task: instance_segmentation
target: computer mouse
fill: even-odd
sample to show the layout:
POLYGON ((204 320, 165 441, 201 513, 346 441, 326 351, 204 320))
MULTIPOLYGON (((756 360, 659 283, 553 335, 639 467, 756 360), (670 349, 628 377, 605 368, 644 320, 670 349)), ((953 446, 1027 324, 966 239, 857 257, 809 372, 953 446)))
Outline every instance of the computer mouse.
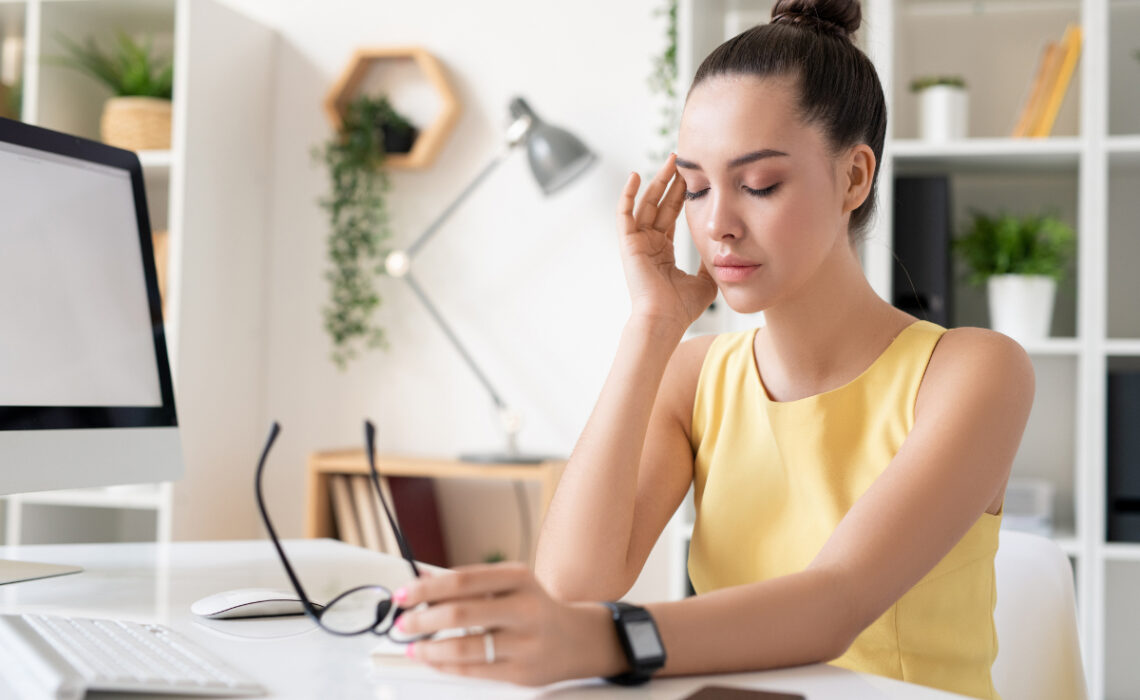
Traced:
MULTIPOLYGON (((272 589, 256 588, 225 591, 207 596, 193 603, 190 608, 192 613, 210 619, 222 619, 300 615, 305 614, 304 607, 295 592, 272 589)), ((315 609, 319 610, 324 607, 317 603, 311 603, 315 609)))

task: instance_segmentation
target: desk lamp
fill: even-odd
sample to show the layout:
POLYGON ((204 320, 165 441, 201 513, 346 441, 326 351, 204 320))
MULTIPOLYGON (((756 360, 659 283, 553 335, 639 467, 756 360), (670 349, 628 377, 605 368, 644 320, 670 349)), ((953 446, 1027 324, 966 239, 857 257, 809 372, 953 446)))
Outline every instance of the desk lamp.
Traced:
POLYGON ((522 98, 514 97, 509 106, 512 121, 506 130, 506 144, 410 246, 405 250, 392 251, 385 258, 385 269, 392 277, 401 278, 408 284, 490 395, 495 405, 507 439, 506 453, 460 455, 461 460, 474 462, 532 464, 544 461, 544 457, 519 454, 517 436, 521 426, 521 416, 507 405, 410 272, 411 259, 491 172, 505 160, 516 146, 525 145, 531 172, 545 195, 549 196, 578 178, 597 158, 577 137, 565 130, 547 123, 540 119, 522 98))

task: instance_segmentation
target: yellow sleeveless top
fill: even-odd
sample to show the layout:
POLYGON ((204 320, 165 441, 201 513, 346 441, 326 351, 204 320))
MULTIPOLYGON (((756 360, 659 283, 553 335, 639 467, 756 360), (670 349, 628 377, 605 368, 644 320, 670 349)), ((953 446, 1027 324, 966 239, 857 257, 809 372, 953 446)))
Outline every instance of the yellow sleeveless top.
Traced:
MULTIPOLYGON (((695 457, 694 487, 696 514, 688 562, 690 578, 697 593, 769 579, 806 569, 849 509, 892 460, 912 428, 918 389, 933 350, 945 328, 920 320, 905 328, 863 374, 842 387, 792 402, 771 401, 759 377, 753 349, 756 330, 722 334, 712 342, 700 371, 692 419, 692 445, 695 457)), ((991 667, 998 650, 993 614, 996 599, 994 565, 1001 515, 982 515, 958 544, 925 576, 861 634, 835 665, 990 700, 999 699, 991 681, 991 667)))

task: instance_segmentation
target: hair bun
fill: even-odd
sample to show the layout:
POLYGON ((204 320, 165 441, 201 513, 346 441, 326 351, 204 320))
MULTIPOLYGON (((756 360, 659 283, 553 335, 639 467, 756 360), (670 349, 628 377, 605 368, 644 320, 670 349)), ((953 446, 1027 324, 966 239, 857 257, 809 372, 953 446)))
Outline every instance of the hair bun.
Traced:
POLYGON ((780 23, 814 28, 850 39, 861 25, 861 5, 859 0, 778 0, 772 11, 771 24, 780 23))

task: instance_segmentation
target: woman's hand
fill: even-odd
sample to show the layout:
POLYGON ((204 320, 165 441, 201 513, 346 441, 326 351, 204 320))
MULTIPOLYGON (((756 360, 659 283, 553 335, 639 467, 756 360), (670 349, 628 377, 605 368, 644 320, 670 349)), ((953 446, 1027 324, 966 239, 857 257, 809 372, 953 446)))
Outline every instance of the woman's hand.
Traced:
POLYGON ((482 628, 482 633, 416 642, 408 646, 408 656, 446 673, 508 681, 524 685, 540 685, 567 679, 621 673, 625 663, 608 610, 601 605, 588 603, 564 603, 551 598, 524 564, 509 563, 459 567, 452 573, 420 578, 394 594, 395 602, 406 610, 397 620, 397 628, 404 634, 416 636, 464 628, 482 628), (411 609, 426 602, 426 609, 411 609))
POLYGON ((676 220, 683 206, 685 183, 675 166, 675 154, 671 154, 665 164, 650 183, 640 201, 635 205, 635 199, 640 183, 639 174, 631 173, 620 200, 617 219, 624 271, 631 296, 634 316, 680 326, 682 333, 715 300, 717 286, 702 262, 698 275, 687 274, 676 266, 673 240, 676 220))

